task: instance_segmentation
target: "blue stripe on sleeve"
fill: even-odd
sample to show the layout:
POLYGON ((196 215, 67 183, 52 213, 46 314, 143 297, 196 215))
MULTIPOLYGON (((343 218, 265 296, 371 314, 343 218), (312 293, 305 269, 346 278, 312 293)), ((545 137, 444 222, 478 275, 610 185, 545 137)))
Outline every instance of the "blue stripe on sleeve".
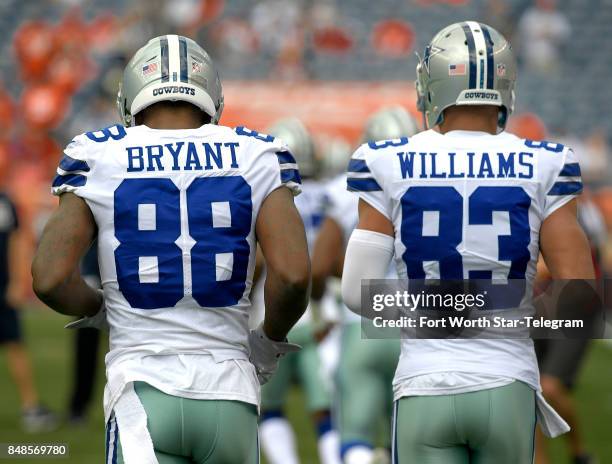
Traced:
POLYGON ((296 164, 296 161, 292 154, 288 151, 277 151, 276 153, 278 160, 280 164, 296 164))
POLYGON ((83 171, 88 172, 90 169, 88 165, 85 161, 77 160, 65 154, 64 155, 60 162, 59 166, 62 170, 67 171, 83 171))
POLYGON ((75 187, 80 187, 86 184, 87 179, 85 176, 77 174, 69 174, 67 175, 56 175, 52 183, 52 187, 58 187, 62 185, 69 185, 75 187))
POLYGON ((382 191, 382 189, 374 178, 347 178, 347 189, 350 191, 361 191, 365 192, 370 191, 382 191))
POLYGON ((353 159, 352 158, 349 162, 347 169, 350 172, 366 173, 370 171, 365 160, 353 159))
POLYGON ((582 192, 582 182, 556 182, 548 193, 547 195, 561 196, 564 195, 576 195, 582 192))
POLYGON ((282 169, 281 172, 281 181, 282 183, 286 183, 291 181, 296 183, 301 184, 301 178, 297 169, 282 169))
POLYGON ((576 177, 581 175, 581 173, 579 163, 569 163, 564 165, 559 175, 559 176, 570 177, 576 177))

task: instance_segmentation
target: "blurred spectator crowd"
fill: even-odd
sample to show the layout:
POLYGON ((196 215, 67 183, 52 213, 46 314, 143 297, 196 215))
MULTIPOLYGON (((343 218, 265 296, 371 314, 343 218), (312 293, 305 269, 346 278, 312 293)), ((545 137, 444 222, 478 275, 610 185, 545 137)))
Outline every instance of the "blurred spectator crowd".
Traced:
POLYGON ((470 18, 495 26, 512 41, 519 57, 518 107, 510 129, 533 139, 548 138, 570 144, 581 158, 585 180, 599 193, 605 217, 612 222, 612 195, 608 194, 612 118, 604 118, 604 109, 612 105, 612 88, 604 84, 612 73, 612 37, 608 33, 612 18, 612 3, 608 0, 299 0, 134 0, 4 0, 0 5, 0 33, 6 45, 0 49, 0 184, 7 181, 23 216, 33 224, 33 240, 46 215, 39 213, 54 206, 47 190, 63 145, 78 133, 117 123, 114 102, 119 78, 126 59, 150 37, 166 33, 177 33, 192 37, 207 49, 219 66, 223 80, 262 81, 413 81, 417 59, 414 52, 420 52, 434 33, 448 23, 470 18))

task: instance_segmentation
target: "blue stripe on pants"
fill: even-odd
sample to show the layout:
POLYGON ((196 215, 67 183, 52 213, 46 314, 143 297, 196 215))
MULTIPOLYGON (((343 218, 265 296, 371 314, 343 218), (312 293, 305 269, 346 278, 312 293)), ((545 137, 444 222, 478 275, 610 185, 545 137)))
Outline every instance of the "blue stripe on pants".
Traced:
POLYGON ((114 422, 115 427, 114 436, 114 446, 113 451, 112 464, 117 464, 118 444, 118 426, 115 417, 114 422))
POLYGON ((392 464, 399 464, 398 448, 397 441, 397 431, 398 409, 399 401, 394 401, 393 419, 392 442, 392 464))

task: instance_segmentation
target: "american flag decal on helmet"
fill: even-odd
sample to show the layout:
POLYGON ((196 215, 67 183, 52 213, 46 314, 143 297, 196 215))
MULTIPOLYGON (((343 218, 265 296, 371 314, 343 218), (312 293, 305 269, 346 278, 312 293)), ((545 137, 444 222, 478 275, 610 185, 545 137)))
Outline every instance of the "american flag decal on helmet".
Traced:
POLYGON ((192 73, 201 73, 202 71, 202 63, 201 63, 197 61, 192 61, 192 73))
POLYGON ((147 76, 159 70, 158 62, 152 62, 154 63, 149 63, 145 64, 142 68, 142 74, 143 76, 147 76))
POLYGON ((449 68, 448 73, 449 76, 461 76, 466 75, 466 65, 464 64, 449 64, 449 68))

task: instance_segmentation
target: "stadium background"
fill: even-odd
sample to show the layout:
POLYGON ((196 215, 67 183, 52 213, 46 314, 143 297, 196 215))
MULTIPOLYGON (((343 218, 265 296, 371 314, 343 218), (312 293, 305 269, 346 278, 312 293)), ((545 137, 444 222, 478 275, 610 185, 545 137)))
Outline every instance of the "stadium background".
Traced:
MULTIPOLYGON (((603 213, 609 229, 612 225, 611 157, 612 119, 605 112, 612 104, 612 87, 606 85, 612 74, 611 0, 515 0, 306 0, 298 1, 266 0, 255 2, 244 0, 140 0, 128 2, 117 0, 1 0, 0 5, 0 37, 4 44, 0 51, 0 177, 17 202, 24 233, 31 251, 54 203, 48 187, 64 145, 77 133, 118 123, 114 104, 117 82, 127 57, 154 35, 177 32, 196 39, 218 63, 225 91, 225 111, 220 123, 231 126, 239 124, 262 131, 281 116, 294 115, 302 118, 317 139, 318 155, 329 161, 328 170, 341 169, 351 149, 358 143, 364 122, 375 109, 400 103, 416 115, 413 81, 417 56, 434 33, 446 24, 472 18, 495 26, 513 42, 519 58, 518 103, 509 129, 535 139, 548 138, 570 144, 579 155, 589 192, 603 213)), ((72 339, 61 329, 66 319, 42 308, 32 296, 23 309, 27 344, 33 359, 37 386, 44 403, 59 413, 66 409, 69 388, 72 339)), ((103 450, 103 424, 101 403, 104 370, 100 369, 95 401, 87 422, 76 427, 64 425, 56 432, 34 436, 23 435, 19 427, 19 402, 13 385, 9 382, 5 360, 0 355, 0 442, 69 442, 72 462, 98 462, 103 450)), ((577 386, 577 401, 588 445, 603 463, 612 463, 612 441, 608 432, 612 419, 612 346, 603 341, 594 343, 577 386)), ((314 438, 298 392, 292 392, 289 416, 294 419, 303 463, 317 462, 314 438)), ((612 246, 605 247, 602 266, 607 275, 612 271, 612 246)), ((13 270, 28 280, 29 262, 25 259, 21 268, 13 270)), ((556 457, 564 445, 557 439, 553 446, 556 457)))

